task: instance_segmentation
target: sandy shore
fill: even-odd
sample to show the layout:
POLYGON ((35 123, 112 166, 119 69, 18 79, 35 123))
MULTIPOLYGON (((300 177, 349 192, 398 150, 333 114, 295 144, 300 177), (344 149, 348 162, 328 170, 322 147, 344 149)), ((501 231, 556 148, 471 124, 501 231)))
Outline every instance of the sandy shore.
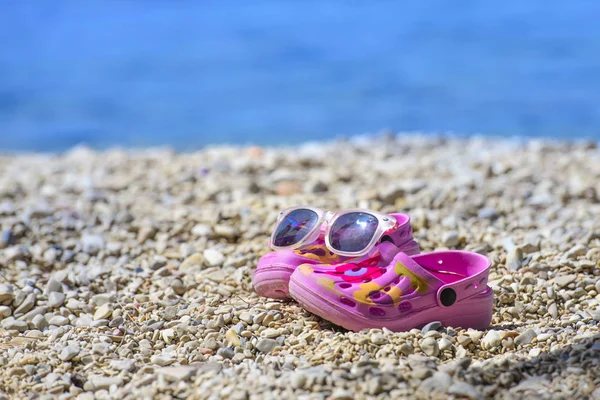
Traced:
POLYGON ((93 152, 81 147, 62 155, 20 155, 0 157, 0 384, 1 398, 151 398, 252 399, 473 398, 600 398, 600 151, 591 145, 473 139, 387 138, 308 144, 289 149, 209 148, 185 155, 163 150, 93 152), (250 281, 258 258, 267 251, 266 242, 278 209, 304 203, 331 209, 366 207, 387 212, 401 210, 411 214, 416 237, 424 251, 457 247, 487 254, 493 261, 489 283, 497 294, 492 327, 485 331, 444 328, 427 332, 345 331, 302 310, 297 304, 258 298, 250 281))

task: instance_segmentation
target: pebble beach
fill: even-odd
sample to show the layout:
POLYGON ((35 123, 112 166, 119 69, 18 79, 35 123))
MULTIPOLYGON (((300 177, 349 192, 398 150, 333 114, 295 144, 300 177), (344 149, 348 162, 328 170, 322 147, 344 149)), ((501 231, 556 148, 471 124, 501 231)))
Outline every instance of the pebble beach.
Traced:
POLYGON ((163 148, 95 151, 81 146, 60 154, 9 154, 0 156, 0 399, 79 399, 325 399, 547 399, 600 399, 600 153, 595 144, 518 139, 452 138, 412 135, 384 135, 287 147, 208 147, 186 154, 163 148), (444 249, 464 249, 487 255, 492 261, 489 283, 496 295, 492 325, 485 331, 440 326, 435 322, 404 333, 377 329, 349 332, 303 310, 296 302, 259 298, 252 288, 252 276, 258 259, 269 250, 266 244, 279 210, 302 203, 332 210, 361 207, 387 212, 404 211, 411 216, 414 234, 423 252, 444 249))

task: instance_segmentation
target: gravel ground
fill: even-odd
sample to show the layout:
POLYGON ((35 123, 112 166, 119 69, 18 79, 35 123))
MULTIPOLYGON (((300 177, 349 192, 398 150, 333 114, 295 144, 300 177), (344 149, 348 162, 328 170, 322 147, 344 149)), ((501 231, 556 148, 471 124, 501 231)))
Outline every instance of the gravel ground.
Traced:
POLYGON ((0 157, 0 398, 118 399, 155 398, 241 399, 484 398, 600 398, 600 152, 594 145, 486 139, 449 139, 390 136, 333 143, 306 144, 296 148, 218 147, 181 155, 165 149, 96 152, 79 147, 63 155, 11 155, 0 157), (493 261, 489 282, 497 294, 492 326, 484 332, 432 325, 397 334, 384 329, 350 333, 304 311, 296 304, 259 298, 252 290, 251 278, 258 258, 268 251, 266 243, 278 209, 304 203, 331 209, 366 207, 387 212, 399 210, 410 213, 422 251, 455 247, 487 254, 493 261))

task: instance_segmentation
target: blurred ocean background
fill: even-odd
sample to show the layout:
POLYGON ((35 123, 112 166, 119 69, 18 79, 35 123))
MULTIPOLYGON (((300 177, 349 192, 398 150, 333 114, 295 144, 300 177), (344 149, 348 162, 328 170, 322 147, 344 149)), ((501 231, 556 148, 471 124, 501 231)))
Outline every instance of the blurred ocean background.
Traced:
POLYGON ((183 151, 214 143, 292 144, 303 141, 359 134, 388 128, 397 131, 456 132, 462 134, 596 139, 600 137, 600 1, 507 0, 503 1, 438 1, 434 0, 392 1, 279 1, 271 0, 207 2, 187 0, 33 0, 3 2, 0 8, 0 150, 62 150, 83 142, 95 147, 171 145, 183 151))

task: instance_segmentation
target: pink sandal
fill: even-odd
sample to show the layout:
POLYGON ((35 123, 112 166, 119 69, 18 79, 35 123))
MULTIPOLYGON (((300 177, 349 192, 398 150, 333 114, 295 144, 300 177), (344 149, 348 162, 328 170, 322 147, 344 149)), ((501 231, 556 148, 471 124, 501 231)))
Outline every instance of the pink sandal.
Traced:
POLYGON ((325 268, 329 265, 360 259, 365 256, 376 257, 384 262, 389 262, 394 255, 400 251, 409 254, 419 254, 419 245, 413 239, 409 215, 398 213, 388 215, 369 210, 358 209, 342 211, 335 214, 311 207, 294 207, 283 211, 280 215, 269 244, 276 251, 266 254, 259 260, 254 276, 254 288, 260 296, 282 299, 290 297, 288 286, 290 277, 300 264, 318 264, 325 268), (384 255, 376 251, 384 242, 392 245, 385 248, 384 255))
POLYGON ((299 266, 291 276, 289 287, 290 295, 307 310, 342 327, 357 331, 367 328, 387 328, 393 331, 403 331, 421 327, 432 321, 440 321, 443 325, 481 330, 488 327, 492 319, 493 303, 493 290, 486 285, 491 261, 480 254, 465 251, 453 250, 428 253, 410 257, 404 253, 397 253, 390 264, 385 264, 382 257, 378 262, 366 260, 332 266, 304 264, 299 266))

